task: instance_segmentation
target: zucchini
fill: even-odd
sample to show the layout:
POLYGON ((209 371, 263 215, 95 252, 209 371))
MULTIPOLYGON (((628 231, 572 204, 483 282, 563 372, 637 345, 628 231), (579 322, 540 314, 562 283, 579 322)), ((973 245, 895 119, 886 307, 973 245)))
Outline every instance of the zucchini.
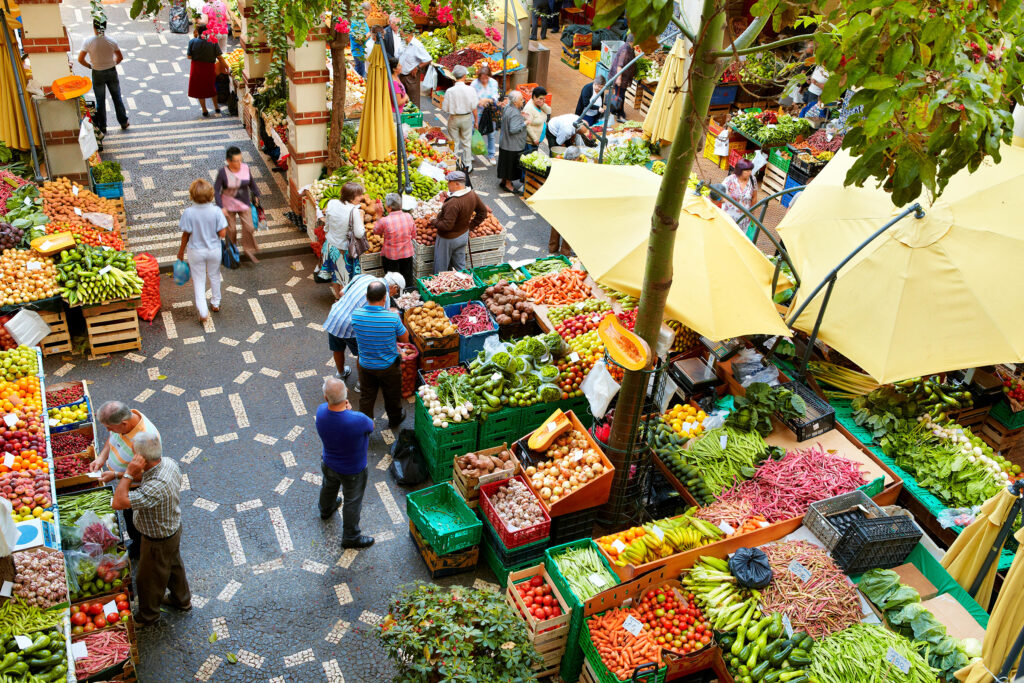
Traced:
POLYGON ((798 646, 800 650, 801 649, 807 652, 811 651, 813 647, 815 642, 813 638, 808 634, 804 633, 798 646))
POLYGON ((758 663, 758 659, 761 648, 759 647, 758 643, 754 643, 751 649, 750 655, 746 662, 748 669, 754 669, 758 663))
POLYGON ((812 660, 809 654, 805 651, 798 649, 794 649, 788 656, 789 661, 795 666, 800 667, 810 665, 812 660))
POLYGON ((749 660, 751 655, 751 651, 754 650, 754 643, 749 643, 744 646, 741 649, 737 654, 738 658, 741 660, 741 663, 745 663, 749 660))
POLYGON ((772 617, 771 624, 768 629, 769 638, 778 639, 783 633, 783 627, 782 616, 780 612, 776 612, 772 617))
POLYGON ((795 648, 791 641, 787 641, 783 646, 783 647, 775 651, 769 660, 774 666, 779 666, 785 660, 786 660, 790 652, 795 648))
POLYGON ((772 670, 765 675, 762 679, 761 683, 778 683, 779 678, 782 672, 779 670, 772 670))
POLYGON ((762 681, 771 669, 771 664, 766 660, 757 664, 755 668, 751 670, 750 677, 756 681, 762 681))

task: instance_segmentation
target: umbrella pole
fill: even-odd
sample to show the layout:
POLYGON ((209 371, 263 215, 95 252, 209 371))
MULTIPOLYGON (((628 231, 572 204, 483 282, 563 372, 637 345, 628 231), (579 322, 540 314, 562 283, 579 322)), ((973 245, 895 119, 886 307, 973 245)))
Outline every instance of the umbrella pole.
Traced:
MULTIPOLYGON (((1009 672, 1020 657, 1021 651, 1024 647, 1024 629, 1022 629, 1015 641, 1010 651, 1005 660, 996 680, 1001 683, 1009 681, 1009 672)), ((1024 679, 1024 670, 1019 670, 1013 680, 1018 681, 1024 679)))
POLYGON ((977 575, 968 592, 971 597, 975 597, 991 567, 1012 530, 1012 526, 1018 515, 1024 507, 1024 500, 1021 496, 1024 491, 1024 482, 1017 481, 1009 486, 1009 492, 1015 496, 1015 500, 1005 521, 992 545, 989 549, 980 570, 977 575))
POLYGON ((24 92, 21 81, 15 66, 19 63, 10 38, 10 33, 7 27, 7 13, 4 8, 0 8, 0 26, 3 32, 8 55, 11 60, 12 72, 17 90, 19 105, 29 138, 29 144, 35 175, 35 182, 40 183, 44 181, 41 175, 38 157, 35 147, 35 141, 24 92))

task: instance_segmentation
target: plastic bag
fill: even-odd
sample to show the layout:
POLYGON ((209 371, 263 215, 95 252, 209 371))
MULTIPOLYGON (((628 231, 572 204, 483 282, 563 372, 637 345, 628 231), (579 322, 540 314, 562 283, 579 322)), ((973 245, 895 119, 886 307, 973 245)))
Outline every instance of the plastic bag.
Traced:
POLYGON ((597 361, 582 383, 580 387, 590 404, 591 412, 595 419, 599 419, 604 416, 611 401, 619 391, 620 386, 608 372, 605 362, 601 359, 597 361))
POLYGON ((168 25, 170 32, 178 34, 186 34, 190 32, 191 21, 188 10, 183 5, 175 5, 170 8, 169 13, 168 25))
POLYGON ((437 75, 436 68, 432 65, 428 65, 423 79, 421 82, 421 91, 429 91, 437 87, 437 75))
POLYGON ((178 260, 173 264, 173 276, 175 284, 179 286, 182 286, 188 283, 190 279, 190 267, 188 263, 184 261, 178 260))
POLYGON ((227 268, 232 269, 237 269, 240 265, 240 255, 237 246, 230 242, 226 241, 222 241, 222 265, 227 268))
POLYGON ((947 508, 942 510, 936 517, 937 520, 944 529, 954 526, 966 527, 975 520, 977 515, 980 510, 980 506, 975 506, 971 508, 947 508))
POLYGON ((718 156, 729 156, 729 139, 730 129, 726 128, 716 136, 714 146, 714 154, 718 156))
POLYGON ((753 173, 756 173, 767 164, 768 156, 762 150, 758 150, 754 155, 753 164, 753 173))
POLYGON ((82 591, 82 587, 96 578, 96 560, 88 555, 78 550, 63 550, 69 591, 72 596, 82 591))
POLYGON ((387 470, 399 485, 408 486, 415 486, 424 482, 428 477, 424 461, 414 431, 407 429, 402 429, 391 450, 392 462, 387 470))
POLYGON ((78 139, 83 160, 88 160, 92 155, 98 151, 98 145, 93 126, 88 118, 83 118, 80 127, 78 139))
MULTIPOLYGON (((83 548, 90 544, 99 547, 103 553, 118 544, 119 540, 106 523, 93 511, 89 510, 79 519, 76 525, 81 530, 83 548)), ((86 552, 94 556, 96 555, 87 548, 86 552)))
POLYGON ((486 152, 486 144, 482 135, 478 130, 474 130, 472 136, 471 152, 475 155, 484 155, 486 152))
POLYGON ((759 589, 768 585, 773 577, 768 556, 761 550, 757 548, 739 548, 728 561, 729 571, 736 577, 738 585, 748 588, 759 589))

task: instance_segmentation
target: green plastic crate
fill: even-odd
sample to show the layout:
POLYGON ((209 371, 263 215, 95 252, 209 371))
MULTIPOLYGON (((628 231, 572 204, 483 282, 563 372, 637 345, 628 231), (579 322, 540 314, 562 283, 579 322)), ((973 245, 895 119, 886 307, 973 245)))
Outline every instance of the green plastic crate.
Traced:
POLYGON ((491 545, 485 542, 481 544, 481 552, 487 564, 494 574, 498 581, 499 586, 503 591, 506 586, 509 574, 534 566, 538 564, 538 560, 527 561, 518 566, 510 567, 506 567, 502 565, 491 545))
MULTIPOLYGON (((423 301, 434 301, 439 305, 444 306, 457 303, 462 303, 473 300, 479 299, 485 287, 477 285, 461 290, 435 295, 429 292, 424 284, 424 281, 434 276, 431 275, 416 279, 416 287, 423 301)), ((467 270, 462 270, 461 272, 472 275, 471 271, 467 270)))
POLYGON ((554 402, 540 403, 520 409, 521 410, 520 429, 522 436, 537 429, 541 424, 557 410, 561 408, 565 410, 560 400, 554 402))
POLYGON ((1005 397, 992 406, 989 413, 995 420, 1008 429, 1014 429, 1024 427, 1024 411, 1017 412, 1013 412, 1008 401, 1005 397))
POLYGON ((480 421, 478 430, 477 449, 491 448, 506 443, 512 443, 522 436, 521 421, 521 408, 514 408, 506 407, 499 411, 486 416, 486 419, 480 421))
POLYGON ((417 394, 415 406, 415 433, 421 449, 428 462, 446 463, 451 466, 453 457, 473 451, 477 446, 479 424, 475 421, 452 423, 446 428, 434 427, 423 401, 417 394))
POLYGON ((515 269, 507 263, 494 265, 480 266, 472 269, 472 273, 478 285, 485 287, 490 286, 485 284, 484 279, 485 278, 496 273, 509 274, 515 273, 523 278, 513 282, 524 282, 532 277, 527 273, 523 272, 522 269, 515 269))
POLYGON ((562 401, 559 407, 565 412, 572 411, 584 426, 588 428, 592 426, 594 421, 590 409, 589 401, 586 396, 581 396, 562 401))
MULTIPOLYGON (((607 668, 592 641, 588 625, 585 618, 582 623, 577 640, 584 656, 595 676, 598 683, 621 683, 620 679, 607 668)), ((629 680, 641 683, 664 683, 668 671, 667 666, 662 666, 656 673, 636 677, 629 680)))
POLYGON ((779 169, 784 173, 788 173, 791 164, 792 156, 796 153, 786 145, 771 148, 769 154, 768 163, 779 169), (784 156, 784 154, 789 156, 784 156))
MULTIPOLYGON (((538 258, 530 263, 536 263, 544 261, 561 261, 564 265, 565 269, 571 267, 571 261, 566 257, 560 254, 556 254, 550 256, 538 258)), ((533 278, 533 276, 526 268, 526 266, 531 264, 525 264, 519 268, 523 273, 533 278)))
POLYGON ((408 114, 404 112, 401 116, 401 122, 408 125, 413 128, 418 128, 423 126, 423 116, 422 112, 408 114))
POLYGON ((427 468, 431 479, 435 484, 439 484, 449 482, 453 479, 454 465, 453 461, 449 460, 446 464, 442 462, 437 462, 433 460, 427 460, 427 468))
POLYGON ((406 494, 407 514, 424 540, 439 556, 458 551, 479 544, 482 531, 482 523, 450 483, 443 483, 406 494))

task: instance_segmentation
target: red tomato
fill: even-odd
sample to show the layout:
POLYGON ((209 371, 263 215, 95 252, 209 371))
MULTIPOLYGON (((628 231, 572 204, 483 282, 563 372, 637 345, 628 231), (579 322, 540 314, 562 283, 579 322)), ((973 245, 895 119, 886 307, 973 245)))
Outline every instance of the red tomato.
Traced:
POLYGON ((544 583, 542 575, 537 575, 532 577, 529 582, 530 586, 535 587, 541 587, 544 583))
POLYGON ((533 596, 531 595, 527 595, 523 597, 524 604, 528 607, 530 607, 533 605, 534 601, 533 596))
POLYGON ((71 615, 70 620, 73 625, 78 626, 83 625, 89 621, 88 616, 84 613, 79 611, 71 615))
POLYGON ((114 599, 118 602, 127 602, 128 598, 127 594, 123 593, 119 593, 114 599))
POLYGON ((116 606, 119 611, 130 609, 130 604, 126 601, 117 601, 116 606))
POLYGON ((533 593, 535 597, 541 597, 545 594, 544 593, 543 587, 536 587, 533 589, 533 593))
POLYGON ((115 623, 120 620, 120 613, 111 613, 106 616, 106 621, 109 625, 115 623))
POLYGON ((547 606, 551 606, 555 601, 554 600, 550 594, 548 594, 543 597, 542 601, 543 605, 547 606))
POLYGON ((546 605, 542 608, 545 616, 545 618, 549 618, 553 615, 553 611, 550 605, 546 605))
POLYGON ((87 608, 87 613, 92 616, 101 615, 103 610, 101 603, 90 603, 87 608))
POLYGON ((105 617, 101 614, 94 617, 93 622, 97 628, 102 628, 107 625, 107 621, 105 617))
POLYGON ((70 613, 73 615, 79 612, 79 607, 76 605, 72 605, 70 609, 70 613))
POLYGON ((130 616, 131 612, 130 609, 124 609, 119 611, 119 616, 122 617, 130 616))
POLYGON ((90 621, 85 624, 82 628, 84 633, 89 633, 95 630, 96 628, 95 624, 90 621))

